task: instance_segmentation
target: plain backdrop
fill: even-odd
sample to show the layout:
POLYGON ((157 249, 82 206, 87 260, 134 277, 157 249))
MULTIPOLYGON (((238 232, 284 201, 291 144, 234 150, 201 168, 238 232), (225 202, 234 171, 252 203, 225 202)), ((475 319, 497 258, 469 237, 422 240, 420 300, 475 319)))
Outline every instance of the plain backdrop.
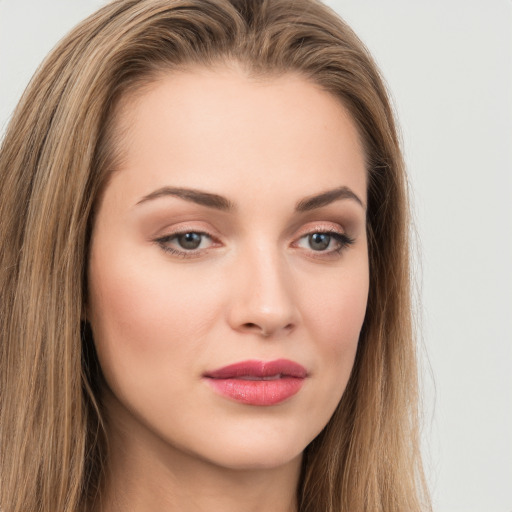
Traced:
MULTIPOLYGON (((428 476, 437 512, 512 512, 512 50, 512 0, 432 0, 425 2, 410 0, 331 0, 327 2, 351 25, 371 50, 386 78, 402 128, 404 150, 409 171, 416 223, 415 277, 422 300, 419 304, 425 413, 423 439, 428 476)), ((100 0, 0 0, 0 136, 20 95, 42 58, 73 25, 104 3, 100 0)))

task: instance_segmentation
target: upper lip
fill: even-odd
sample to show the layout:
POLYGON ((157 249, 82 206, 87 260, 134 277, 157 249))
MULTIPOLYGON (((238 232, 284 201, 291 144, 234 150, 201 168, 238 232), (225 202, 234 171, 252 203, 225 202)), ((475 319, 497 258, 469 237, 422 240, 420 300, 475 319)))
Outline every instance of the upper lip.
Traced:
POLYGON ((284 359, 270 361, 252 360, 243 361, 228 365, 224 367, 205 373, 205 377, 216 379, 224 379, 246 377, 261 378, 278 376, 283 377, 305 378, 308 375, 306 369, 300 364, 290 360, 284 359))

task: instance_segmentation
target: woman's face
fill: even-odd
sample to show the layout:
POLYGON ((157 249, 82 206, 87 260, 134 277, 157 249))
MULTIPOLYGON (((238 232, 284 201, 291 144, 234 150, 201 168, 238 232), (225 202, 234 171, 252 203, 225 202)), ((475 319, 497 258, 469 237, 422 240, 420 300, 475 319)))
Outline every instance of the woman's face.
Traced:
POLYGON ((299 459, 304 448, 326 425, 341 398, 351 371, 367 302, 369 274, 365 225, 366 175, 362 147, 353 121, 338 100, 301 77, 290 75, 255 81, 236 69, 221 67, 211 70, 198 69, 165 75, 148 89, 133 98, 125 98, 118 120, 122 159, 101 199, 94 227, 88 272, 89 286, 88 314, 107 387, 104 391, 107 414, 113 427, 123 434, 127 450, 132 443, 158 454, 171 453, 233 469, 276 467, 299 459))

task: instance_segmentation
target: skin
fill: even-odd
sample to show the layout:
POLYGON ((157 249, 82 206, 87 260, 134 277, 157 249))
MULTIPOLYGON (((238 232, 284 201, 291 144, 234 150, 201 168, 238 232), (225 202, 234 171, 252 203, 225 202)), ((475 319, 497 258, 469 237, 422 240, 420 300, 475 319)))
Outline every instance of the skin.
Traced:
POLYGON ((328 422, 342 395, 351 372, 367 302, 369 274, 365 225, 366 181, 364 155, 355 125, 340 101, 302 77, 290 74, 255 81, 235 65, 168 73, 134 98, 125 98, 118 119, 122 159, 100 201, 93 233, 88 275, 90 293, 87 310, 106 384, 103 394, 110 442, 109 477, 101 509, 111 511, 296 511, 295 496, 303 450, 328 422), (275 406, 248 406, 216 393, 204 378, 204 373, 246 359, 270 361, 284 357, 305 366, 308 375, 299 393, 275 406), (229 212, 160 192, 163 187, 186 188, 223 196, 233 206, 229 212), (346 186, 357 198, 344 196, 309 211, 296 211, 296 205, 306 198, 346 186), (333 234, 326 248, 313 248, 309 234, 333 232, 351 238, 352 244, 339 243, 333 234), (184 249, 175 233, 202 233, 198 249, 184 249))

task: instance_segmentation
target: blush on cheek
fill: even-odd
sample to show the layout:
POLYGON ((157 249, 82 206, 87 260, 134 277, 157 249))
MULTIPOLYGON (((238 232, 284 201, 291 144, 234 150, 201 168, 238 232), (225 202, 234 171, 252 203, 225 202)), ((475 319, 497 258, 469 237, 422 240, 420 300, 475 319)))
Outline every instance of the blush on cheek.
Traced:
POLYGON ((308 294, 308 306, 305 310, 309 311, 308 316, 313 325, 312 329, 318 333, 324 333, 322 339, 328 340, 334 350, 342 343, 352 343, 357 342, 366 312, 367 300, 367 287, 364 279, 358 281, 344 282, 336 287, 336 283, 316 290, 308 294))
POLYGON ((116 262, 107 268, 103 267, 94 280, 95 284, 91 294, 94 313, 94 322, 99 338, 97 342, 118 346, 124 350, 131 349, 142 353, 146 350, 159 357, 172 348, 173 343, 195 343, 206 335, 211 324, 211 320, 217 313, 219 299, 214 286, 198 288, 188 274, 182 271, 169 272, 168 267, 156 268, 150 265, 133 268, 120 262, 116 262))

